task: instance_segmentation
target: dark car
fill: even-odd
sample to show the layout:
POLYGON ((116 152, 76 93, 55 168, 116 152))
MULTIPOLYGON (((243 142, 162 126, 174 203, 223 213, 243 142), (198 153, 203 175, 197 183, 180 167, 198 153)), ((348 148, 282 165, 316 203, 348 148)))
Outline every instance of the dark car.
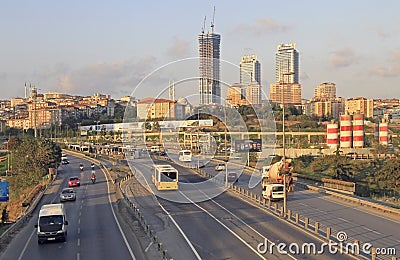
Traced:
POLYGON ((63 159, 61 162, 62 166, 63 165, 69 164, 69 163, 68 159, 63 159))
POLYGON ((80 181, 79 177, 75 176, 71 177, 70 176, 68 183, 68 187, 73 187, 80 186, 80 181))
POLYGON ((238 182, 238 176, 236 172, 228 172, 228 182, 238 182))

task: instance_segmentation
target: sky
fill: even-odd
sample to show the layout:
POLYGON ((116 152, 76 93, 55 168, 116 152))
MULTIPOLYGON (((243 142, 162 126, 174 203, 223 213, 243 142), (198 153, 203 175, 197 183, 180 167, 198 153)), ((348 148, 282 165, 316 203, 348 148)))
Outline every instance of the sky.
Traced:
POLYGON ((400 2, 395 0, 373 1, 320 1, 314 0, 288 1, 164 1, 88 0, 84 1, 22 0, 10 1, 1 1, 0 16, 0 100, 24 96, 24 83, 36 85, 40 93, 59 92, 77 95, 90 95, 94 93, 110 94, 115 99, 129 94, 139 98, 158 95, 164 91, 170 79, 178 82, 176 96, 196 95, 198 91, 198 64, 195 58, 198 54, 197 36, 201 31, 206 15, 206 31, 210 31, 210 24, 215 6, 215 32, 221 35, 221 76, 226 86, 239 81, 239 64, 242 54, 258 54, 262 72, 261 78, 263 90, 269 95, 269 85, 275 81, 275 53, 277 44, 294 42, 300 54, 300 80, 303 90, 303 98, 312 98, 315 87, 324 82, 332 82, 336 84, 338 96, 347 98, 363 96, 369 98, 400 98, 400 17, 398 13, 400 2))

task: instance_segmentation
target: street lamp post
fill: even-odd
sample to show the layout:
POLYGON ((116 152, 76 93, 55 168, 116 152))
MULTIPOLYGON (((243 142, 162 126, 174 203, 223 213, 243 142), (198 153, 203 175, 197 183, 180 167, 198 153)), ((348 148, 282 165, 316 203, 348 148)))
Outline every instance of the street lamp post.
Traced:
MULTIPOLYGON (((284 73, 282 78, 283 82, 282 91, 282 103, 283 107, 282 112, 282 133, 283 137, 282 138, 283 144, 282 149, 283 147, 283 156, 282 160, 284 168, 286 164, 286 160, 285 141, 285 94, 287 86, 286 85, 285 80, 285 76, 289 76, 295 74, 292 72, 286 72, 288 73, 284 73)), ((287 206, 287 197, 286 178, 286 174, 284 174, 283 178, 284 192, 283 211, 283 217, 286 218, 287 206)))
MULTIPOLYGON (((200 146, 199 137, 200 127, 200 111, 201 111, 203 110, 199 108, 198 111, 197 115, 198 119, 198 123, 197 136, 197 145, 196 150, 199 150, 200 146)), ((199 164, 200 157, 200 154, 199 152, 197 159, 197 167, 199 170, 200 166, 200 162, 199 164)))

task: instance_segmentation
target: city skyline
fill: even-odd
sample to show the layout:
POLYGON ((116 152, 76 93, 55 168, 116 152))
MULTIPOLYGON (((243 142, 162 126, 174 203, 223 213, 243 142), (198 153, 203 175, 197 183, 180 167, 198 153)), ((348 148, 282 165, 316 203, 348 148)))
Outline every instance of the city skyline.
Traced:
MULTIPOLYGON (((384 4, 372 2, 354 2, 337 1, 333 3, 321 3, 314 1, 299 3, 294 1, 283 8, 275 2, 252 1, 250 5, 226 1, 202 3, 156 3, 158 9, 147 3, 101 3, 90 1, 83 3, 54 3, 48 0, 37 3, 26 2, 22 5, 6 0, 0 13, 3 47, 0 53, 2 60, 0 64, 0 86, 2 90, 1 99, 24 96, 24 82, 34 84, 40 92, 54 91, 79 95, 89 95, 93 93, 108 93, 117 98, 130 94, 135 86, 147 75, 157 68, 175 60, 198 56, 197 35, 201 32, 204 16, 207 16, 205 28, 209 28, 214 5, 216 6, 215 23, 215 32, 221 35, 221 59, 239 65, 241 56, 255 53, 263 65, 261 73, 263 91, 269 93, 269 85, 275 81, 275 49, 278 44, 296 42, 300 55, 300 80, 303 90, 303 98, 312 98, 315 87, 324 82, 332 82, 336 84, 338 96, 347 97, 387 98, 400 96, 400 89, 392 87, 399 81, 400 65, 399 30, 396 26, 400 18, 395 14, 400 4, 395 1, 388 1, 384 4), (327 19, 326 10, 339 16, 327 19), (363 10, 359 9, 359 3, 363 3, 363 10)), ((231 75, 230 83, 239 82, 239 70, 231 75)), ((149 96, 146 92, 138 93, 138 98, 149 96)), ((162 78, 162 86, 168 85, 168 79, 162 78)), ((193 92, 198 92, 198 86, 194 86, 193 92)))

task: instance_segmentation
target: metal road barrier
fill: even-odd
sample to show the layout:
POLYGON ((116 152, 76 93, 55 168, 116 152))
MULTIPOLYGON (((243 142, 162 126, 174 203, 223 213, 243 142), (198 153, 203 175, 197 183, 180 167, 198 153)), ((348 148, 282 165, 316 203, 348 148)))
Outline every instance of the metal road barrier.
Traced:
POLYGON ((155 244, 163 259, 167 260, 168 259, 172 259, 172 258, 169 254, 167 249, 164 248, 163 244, 159 240, 156 234, 152 228, 150 224, 148 224, 144 216, 141 212, 139 208, 134 204, 124 192, 122 188, 122 184, 125 182, 129 181, 130 179, 135 178, 135 173, 133 173, 126 176, 119 182, 118 186, 124 198, 124 200, 129 206, 133 211, 133 213, 134 217, 138 220, 142 228, 145 232, 148 237, 149 237, 153 244, 155 244))

